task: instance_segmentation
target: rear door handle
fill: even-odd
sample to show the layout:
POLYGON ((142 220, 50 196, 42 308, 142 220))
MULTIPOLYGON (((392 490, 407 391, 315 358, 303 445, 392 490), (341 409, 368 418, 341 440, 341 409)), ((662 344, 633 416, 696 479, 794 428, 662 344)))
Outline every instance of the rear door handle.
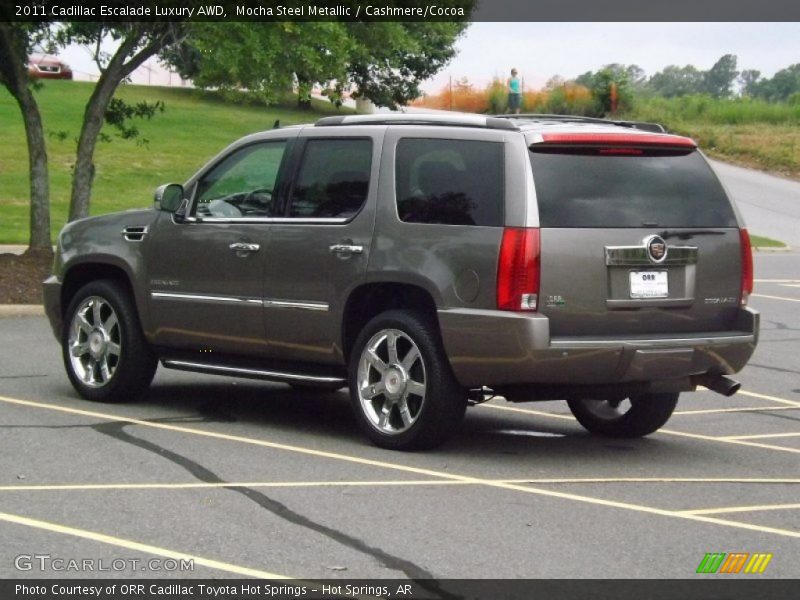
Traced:
POLYGON ((256 252, 260 250, 260 245, 253 243, 237 242, 229 244, 229 249, 230 249, 238 253, 245 253, 256 252))
POLYGON ((342 244, 335 244, 328 247, 331 253, 343 255, 360 254, 364 253, 364 247, 360 245, 342 244))

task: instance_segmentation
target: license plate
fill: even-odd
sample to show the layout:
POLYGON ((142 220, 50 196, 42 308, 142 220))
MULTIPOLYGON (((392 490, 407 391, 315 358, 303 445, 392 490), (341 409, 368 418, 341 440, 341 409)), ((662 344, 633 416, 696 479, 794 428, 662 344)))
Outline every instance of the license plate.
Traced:
POLYGON ((630 281, 630 298, 664 298, 668 297, 668 271, 633 271, 629 273, 630 281))

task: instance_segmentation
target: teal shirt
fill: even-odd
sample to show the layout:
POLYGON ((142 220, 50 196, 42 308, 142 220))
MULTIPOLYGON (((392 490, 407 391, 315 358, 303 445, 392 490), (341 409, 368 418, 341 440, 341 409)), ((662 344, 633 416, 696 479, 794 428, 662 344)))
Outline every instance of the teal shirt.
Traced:
POLYGON ((513 77, 509 79, 509 89, 510 93, 519 94, 521 93, 521 83, 519 77, 513 77))

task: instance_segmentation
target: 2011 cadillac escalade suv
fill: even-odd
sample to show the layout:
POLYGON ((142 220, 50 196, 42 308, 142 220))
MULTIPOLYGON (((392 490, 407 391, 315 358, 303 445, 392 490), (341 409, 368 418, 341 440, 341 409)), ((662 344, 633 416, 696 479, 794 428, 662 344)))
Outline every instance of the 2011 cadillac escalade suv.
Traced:
POLYGON ((158 362, 168 368, 281 381, 298 386, 334 389, 349 386, 354 413, 363 431, 375 444, 394 449, 426 448, 443 441, 459 423, 469 402, 483 400, 489 390, 511 401, 565 399, 579 422, 594 434, 634 437, 653 433, 669 419, 680 394, 702 385, 730 396, 739 385, 725 376, 744 367, 757 344, 758 314, 746 306, 753 281, 750 241, 734 205, 693 140, 664 133, 660 125, 537 115, 504 118, 460 115, 374 115, 323 118, 314 125, 281 128, 248 136, 229 146, 182 186, 173 183, 157 189, 154 208, 95 217, 68 224, 59 236, 54 274, 44 282, 45 305, 73 387, 87 399, 110 402, 138 396, 151 382, 158 362))

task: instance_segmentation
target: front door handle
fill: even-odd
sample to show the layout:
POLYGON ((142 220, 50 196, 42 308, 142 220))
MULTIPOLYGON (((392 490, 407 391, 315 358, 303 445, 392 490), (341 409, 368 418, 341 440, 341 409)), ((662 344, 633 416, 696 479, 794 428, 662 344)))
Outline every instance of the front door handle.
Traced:
POLYGON ((344 244, 334 244, 329 247, 330 252, 336 254, 343 255, 362 254, 364 251, 364 247, 360 245, 344 244))
POLYGON ((242 253, 247 253, 256 252, 260 250, 260 245, 253 243, 238 242, 229 244, 229 249, 234 250, 237 254, 242 253))

